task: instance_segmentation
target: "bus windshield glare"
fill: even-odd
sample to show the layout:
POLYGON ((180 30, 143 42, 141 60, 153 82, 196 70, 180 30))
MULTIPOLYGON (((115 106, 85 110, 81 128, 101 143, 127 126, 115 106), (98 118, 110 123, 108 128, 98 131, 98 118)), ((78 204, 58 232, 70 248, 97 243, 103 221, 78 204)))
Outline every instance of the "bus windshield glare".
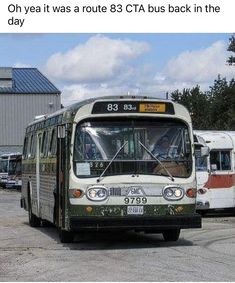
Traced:
POLYGON ((114 157, 116 157, 105 173, 105 176, 125 174, 167 175, 163 167, 153 156, 160 160, 171 174, 175 177, 189 177, 192 169, 191 146, 188 129, 187 125, 180 121, 173 122, 168 119, 148 120, 136 119, 135 120, 119 121, 115 120, 109 121, 88 121, 78 125, 76 129, 74 145, 74 155, 73 157, 75 174, 80 177, 94 177, 99 176, 114 157))

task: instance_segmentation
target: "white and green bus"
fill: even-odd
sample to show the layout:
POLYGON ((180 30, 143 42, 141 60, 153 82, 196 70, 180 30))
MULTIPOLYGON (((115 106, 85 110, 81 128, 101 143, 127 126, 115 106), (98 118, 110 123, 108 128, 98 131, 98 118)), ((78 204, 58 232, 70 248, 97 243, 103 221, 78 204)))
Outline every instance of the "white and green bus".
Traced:
POLYGON ((115 96, 89 99, 75 104, 32 122, 26 130, 23 152, 22 189, 21 206, 28 211, 30 225, 35 227, 46 221, 53 223, 58 227, 61 242, 72 242, 75 234, 80 231, 115 230, 122 231, 131 230, 149 233, 162 233, 165 241, 174 241, 178 240, 181 228, 201 228, 201 217, 195 212, 196 196, 195 159, 194 155, 192 125, 189 113, 183 106, 168 100, 162 100, 146 97, 115 96))

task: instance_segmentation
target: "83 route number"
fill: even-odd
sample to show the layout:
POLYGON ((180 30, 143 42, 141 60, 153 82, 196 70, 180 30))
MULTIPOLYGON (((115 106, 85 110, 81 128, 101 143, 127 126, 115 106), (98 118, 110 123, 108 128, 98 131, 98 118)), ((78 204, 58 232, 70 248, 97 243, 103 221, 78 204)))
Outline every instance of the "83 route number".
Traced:
POLYGON ((120 112, 125 111, 123 112, 128 111, 126 112, 136 111, 137 109, 138 108, 134 105, 130 103, 131 104, 120 104, 120 105, 116 103, 112 104, 110 103, 108 104, 107 105, 107 111, 110 112, 120 112))
POLYGON ((127 204, 146 204, 147 202, 147 198, 145 197, 125 197, 124 199, 124 203, 127 204))

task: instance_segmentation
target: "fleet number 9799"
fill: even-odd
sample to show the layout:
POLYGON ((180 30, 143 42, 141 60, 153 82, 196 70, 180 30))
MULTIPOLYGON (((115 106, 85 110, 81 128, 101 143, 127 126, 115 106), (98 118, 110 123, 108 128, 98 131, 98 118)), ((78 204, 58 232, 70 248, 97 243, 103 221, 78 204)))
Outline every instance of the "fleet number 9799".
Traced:
POLYGON ((147 202, 147 198, 145 197, 125 197, 124 199, 124 203, 127 204, 146 204, 147 202))

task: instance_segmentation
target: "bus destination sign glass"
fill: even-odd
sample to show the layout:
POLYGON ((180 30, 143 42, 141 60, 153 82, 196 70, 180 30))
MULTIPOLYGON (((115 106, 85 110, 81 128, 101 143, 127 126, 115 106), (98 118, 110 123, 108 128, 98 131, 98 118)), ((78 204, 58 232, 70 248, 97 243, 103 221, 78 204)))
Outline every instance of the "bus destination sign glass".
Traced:
POLYGON ((141 103, 139 106, 139 112, 157 113, 165 113, 166 111, 166 104, 164 103, 141 103))
POLYGON ((172 103, 164 102, 153 102, 131 101, 107 101, 105 102, 96 102, 93 107, 92 112, 92 114, 96 114, 115 113, 150 113, 169 114, 174 114, 174 109, 172 103))

